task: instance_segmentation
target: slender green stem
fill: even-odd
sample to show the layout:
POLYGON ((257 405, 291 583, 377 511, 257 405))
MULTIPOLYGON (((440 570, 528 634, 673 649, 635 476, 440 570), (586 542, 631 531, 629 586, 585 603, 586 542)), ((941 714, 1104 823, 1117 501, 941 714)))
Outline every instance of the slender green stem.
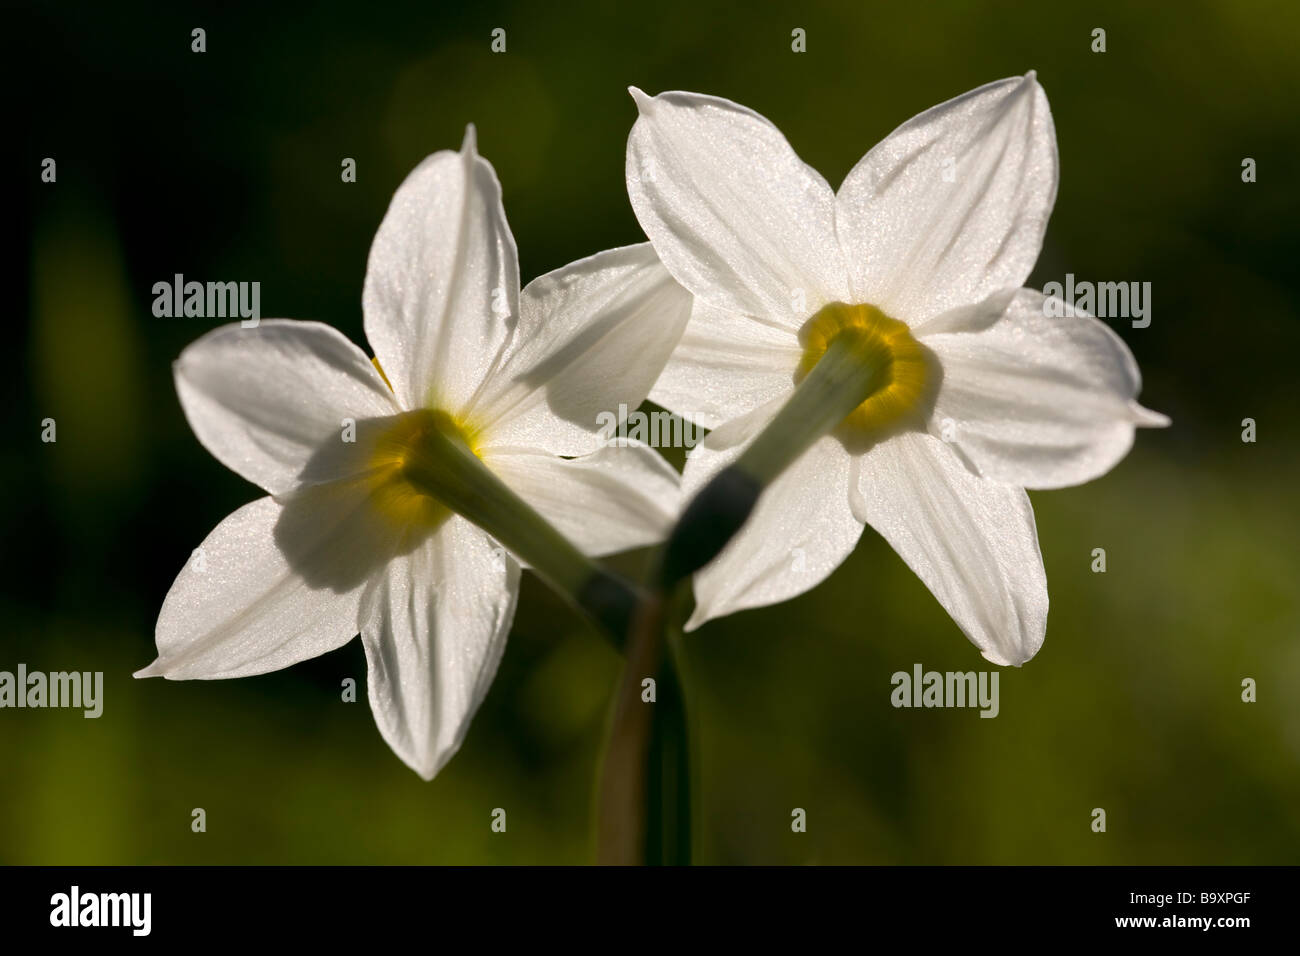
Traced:
POLYGON ((851 327, 839 332, 775 417, 735 463, 718 474, 687 507, 664 548, 651 578, 656 591, 644 601, 634 618, 623 681, 617 695, 600 783, 598 828, 598 861, 609 864, 684 864, 690 862, 692 797, 688 724, 677 656, 668 636, 671 608, 685 578, 712 560, 743 525, 765 487, 821 437, 827 434, 886 382, 890 353, 875 337, 851 327), (645 679, 654 678, 655 700, 647 700, 645 679))
POLYGON ((885 382, 889 359, 888 349, 860 330, 851 328, 839 333, 829 344, 825 353, 798 385, 785 405, 732 466, 764 486, 770 483, 816 441, 831 431, 885 382))
POLYGON ((434 412, 418 440, 412 444, 404 466, 405 476, 410 483, 484 530, 535 571, 546 583, 595 620, 620 648, 625 641, 640 595, 634 586, 588 558, 497 477, 474 453, 457 430, 434 412))
POLYGON ((824 354, 796 387, 787 403, 735 462, 717 474, 687 506, 667 542, 657 584, 666 592, 715 558, 746 522, 763 490, 817 440, 827 434, 886 382, 890 355, 872 336, 851 327, 832 338, 824 354))
POLYGON ((607 865, 689 865, 692 845, 690 751, 685 702, 676 650, 669 638, 670 618, 677 610, 659 594, 648 597, 637 616, 628 648, 627 664, 615 702, 599 783, 597 830, 597 861, 607 865))
POLYGON ((646 859, 648 863, 660 865, 689 865, 692 860, 692 817, 693 791, 691 769, 691 748, 680 642, 680 616, 671 609, 666 621, 666 647, 657 682, 657 698, 648 759, 649 773, 647 796, 646 859))
POLYGON ((647 862, 648 817, 651 744, 657 703, 645 699, 645 679, 658 680, 664 657, 664 602, 659 594, 647 598, 638 610, 628 644, 626 662, 620 687, 616 695, 600 772, 597 800, 597 862, 604 865, 636 865, 647 862))

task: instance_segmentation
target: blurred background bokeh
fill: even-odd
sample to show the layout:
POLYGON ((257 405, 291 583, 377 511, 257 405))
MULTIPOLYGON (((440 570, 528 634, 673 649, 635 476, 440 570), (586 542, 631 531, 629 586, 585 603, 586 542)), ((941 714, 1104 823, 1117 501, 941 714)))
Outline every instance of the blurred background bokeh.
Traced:
POLYGON ((1300 99, 1300 8, 1289 2, 830 3, 713 5, 691 0, 619 5, 592 3, 385 4, 9 6, 12 111, 8 210, 19 242, 5 348, 0 669, 104 671, 104 716, 88 721, 75 711, 0 710, 0 863, 582 862, 591 858, 593 779, 621 660, 579 619, 528 575, 502 668, 458 756, 428 785, 389 752, 368 713, 360 643, 280 673, 230 682, 133 681, 131 672, 152 660, 155 612, 178 570, 212 526, 260 492, 212 460, 187 428, 173 391, 169 363, 216 320, 153 317, 151 285, 174 276, 261 282, 263 316, 323 320, 363 344, 360 297, 368 246, 395 187, 426 153, 458 146, 469 121, 500 177, 525 280, 586 254, 643 239, 625 198, 623 148, 636 111, 624 88, 696 90, 731 97, 767 115, 834 186, 871 145, 912 114, 982 83, 1035 68, 1050 98, 1060 143, 1062 187, 1033 284, 1076 277, 1153 282, 1151 327, 1112 320, 1145 372, 1144 404, 1171 415, 1174 428, 1140 433, 1134 452, 1107 477, 1080 488, 1033 495, 1052 600, 1046 645, 1030 664, 1001 674, 1001 712, 892 709, 890 675, 899 669, 978 670, 986 665, 916 578, 872 531, 829 581, 793 602, 712 623, 686 639, 687 678, 697 747, 699 860, 712 863, 1294 863, 1300 860, 1300 648, 1297 415, 1300 99), (508 833, 490 831, 494 807, 508 809, 508 833), (807 809, 808 833, 791 833, 793 807, 807 809), (40 182, 42 158, 57 159, 57 183, 40 182), (340 182, 342 158, 357 160, 357 183, 340 182), (362 687, 358 704, 340 700, 346 677, 362 687), (190 52, 192 28, 206 29, 207 53, 190 52), (1092 808, 1107 809, 1107 833, 1091 832, 1092 808), (40 442, 45 417, 57 419, 57 444, 40 442), (194 807, 207 810, 207 833, 190 832, 194 807), (507 52, 490 52, 493 28, 507 30, 507 52), (807 53, 791 52, 793 28, 807 30, 807 53), (1258 182, 1242 183, 1243 158, 1257 160, 1258 182), (1107 573, 1089 570, 1096 547, 1107 549, 1107 573), (1240 700, 1245 677, 1258 681, 1258 702, 1240 700), (1095 27, 1107 30, 1107 52, 1090 52, 1095 27), (1257 421, 1258 441, 1240 440, 1246 417, 1257 421))

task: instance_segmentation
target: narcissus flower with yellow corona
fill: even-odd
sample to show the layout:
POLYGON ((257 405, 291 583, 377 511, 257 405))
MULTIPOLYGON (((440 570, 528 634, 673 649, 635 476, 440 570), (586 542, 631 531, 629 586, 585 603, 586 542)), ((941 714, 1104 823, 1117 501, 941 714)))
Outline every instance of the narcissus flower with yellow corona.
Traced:
POLYGON ((661 540, 679 510, 678 474, 648 447, 604 447, 596 425, 601 411, 641 403, 690 314, 690 296, 665 272, 648 244, 607 251, 537 279, 520 293, 516 252, 492 166, 477 155, 472 126, 460 152, 440 151, 422 162, 399 188, 372 244, 363 296, 365 332, 376 353, 374 362, 339 332, 323 324, 282 320, 216 329, 183 351, 174 372, 183 411, 201 442, 220 461, 270 494, 235 511, 214 530, 170 588, 156 625, 157 660, 136 675, 178 679, 239 677, 272 671, 333 650, 360 633, 369 663, 369 700, 381 733, 400 758, 427 780, 455 753, 493 677, 512 621, 522 560, 571 597, 602 578, 585 555, 619 551, 661 540))
POLYGON ((866 154, 835 193, 766 119, 728 100, 680 91, 653 96, 632 90, 640 113, 628 139, 626 181, 634 211, 668 271, 698 299, 690 323, 650 398, 714 430, 691 455, 683 478, 686 492, 715 488, 709 506, 738 526, 744 494, 757 500, 738 534, 695 577, 697 607, 687 629, 720 615, 791 598, 824 580, 853 550, 866 524, 875 528, 913 569, 985 657, 1001 665, 1031 659, 1044 640, 1049 595, 1027 488, 1056 488, 1091 480, 1113 467, 1131 448, 1135 427, 1169 424, 1136 402, 1141 377, 1130 351, 1116 334, 1093 317, 1047 318, 1042 293, 1022 287, 1037 259, 1058 186, 1057 147, 1046 96, 1032 73, 978 88, 914 117, 866 154))

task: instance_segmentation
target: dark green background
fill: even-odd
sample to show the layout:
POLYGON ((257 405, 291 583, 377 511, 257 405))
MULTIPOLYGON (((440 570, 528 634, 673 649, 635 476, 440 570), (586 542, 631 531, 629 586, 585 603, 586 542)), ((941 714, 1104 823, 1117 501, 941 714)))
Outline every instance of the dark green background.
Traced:
POLYGON ((635 112, 626 85, 726 95, 767 115, 833 185, 891 128, 929 106, 991 80, 1036 68, 1053 107, 1061 154, 1061 191, 1033 285, 1060 278, 1152 281, 1154 322, 1144 331, 1114 323, 1145 371, 1144 404, 1173 416, 1173 429, 1140 433, 1135 450, 1112 474, 1081 488, 1034 495, 1052 602, 1045 648, 1023 669, 1002 672, 1001 715, 891 709, 889 675, 899 669, 976 670, 986 665, 925 589, 873 532, 831 580, 791 603, 714 622, 687 639, 688 681, 697 740, 699 859, 712 863, 956 862, 1295 863, 1300 855, 1300 612, 1297 607, 1297 244, 1300 64, 1295 3, 865 3, 723 6, 663 0, 652 4, 302 4, 279 8, 16 8, 7 20, 18 136, 7 143, 9 211, 21 243, 5 353, 0 669, 104 670, 106 710, 97 722, 70 711, 0 711, 0 862, 577 862, 590 859, 593 778, 620 659, 530 576, 500 673, 460 753, 431 785, 422 782, 383 745, 365 702, 341 703, 340 681, 365 675, 359 644, 274 675, 229 682, 135 682, 129 674, 154 658, 152 623, 175 573, 218 520, 261 493, 210 459, 188 429, 172 389, 170 361, 215 321, 153 318, 151 285, 178 272, 201 279, 261 281, 263 315, 324 320, 363 343, 359 303, 368 246, 395 187, 426 153, 458 146, 468 121, 500 176, 525 280, 585 254, 642 239, 624 193, 624 145, 635 112), (57 158, 58 184, 39 183, 42 157, 57 158), (357 159, 359 182, 340 183, 341 158, 357 159), (508 53, 489 52, 491 29, 508 30, 508 53), (508 833, 489 831, 492 808, 508 809, 508 833), (207 29, 208 53, 190 53, 192 27, 207 29), (45 416, 58 420, 58 444, 38 440, 45 416), (790 832, 791 808, 807 809, 808 833, 790 832), (208 833, 190 832, 192 807, 207 809, 208 833), (1258 680, 1258 703, 1240 702, 1242 678, 1258 680), (1108 52, 1090 53, 1092 28, 1108 30, 1108 52), (1242 184, 1241 159, 1258 160, 1258 183, 1242 184), (1107 549, 1108 573, 1089 572, 1094 547, 1107 549), (1242 444, 1242 418, 1256 418, 1259 442, 1242 444), (792 28, 807 30, 808 53, 790 52, 792 28), (1090 831, 1092 808, 1108 810, 1108 832, 1090 831))

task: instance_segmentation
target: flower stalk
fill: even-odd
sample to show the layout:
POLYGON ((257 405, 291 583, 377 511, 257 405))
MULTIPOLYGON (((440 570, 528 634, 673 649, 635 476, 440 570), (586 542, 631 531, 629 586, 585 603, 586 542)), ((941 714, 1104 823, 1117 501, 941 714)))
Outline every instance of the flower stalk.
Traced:
POLYGON ((640 597, 635 586, 587 557, 513 491, 479 459, 454 423, 439 413, 428 413, 427 425, 408 450, 403 468, 404 478, 416 488, 472 522, 536 572, 551 587, 597 623, 618 649, 623 647, 640 597))
POLYGON ((658 583, 666 592, 714 559, 741 528, 751 514, 762 491, 816 441, 826 435, 889 380, 890 352, 873 337, 851 326, 838 333, 828 344, 825 352, 796 387, 783 407, 737 460, 714 476, 688 505, 666 543, 658 583))
POLYGON ((669 622, 678 602, 656 593, 647 597, 639 609, 628 645, 627 662, 613 712, 598 785, 597 862, 606 865, 689 865, 692 849, 690 747, 678 652, 672 637, 680 631, 669 622), (653 679, 653 693, 649 692, 645 679, 653 679))
POLYGON ((691 815, 690 750, 679 664, 670 636, 675 608, 684 593, 683 580, 715 557, 745 522, 763 489, 813 444, 889 381, 890 352, 877 338, 851 326, 838 333, 771 422, 735 462, 706 485, 686 509, 665 545, 652 578, 656 589, 638 608, 627 649, 627 665, 615 705, 600 785, 597 861, 607 864, 687 864, 691 855, 691 815), (654 678, 654 701, 645 700, 645 678, 654 678))

